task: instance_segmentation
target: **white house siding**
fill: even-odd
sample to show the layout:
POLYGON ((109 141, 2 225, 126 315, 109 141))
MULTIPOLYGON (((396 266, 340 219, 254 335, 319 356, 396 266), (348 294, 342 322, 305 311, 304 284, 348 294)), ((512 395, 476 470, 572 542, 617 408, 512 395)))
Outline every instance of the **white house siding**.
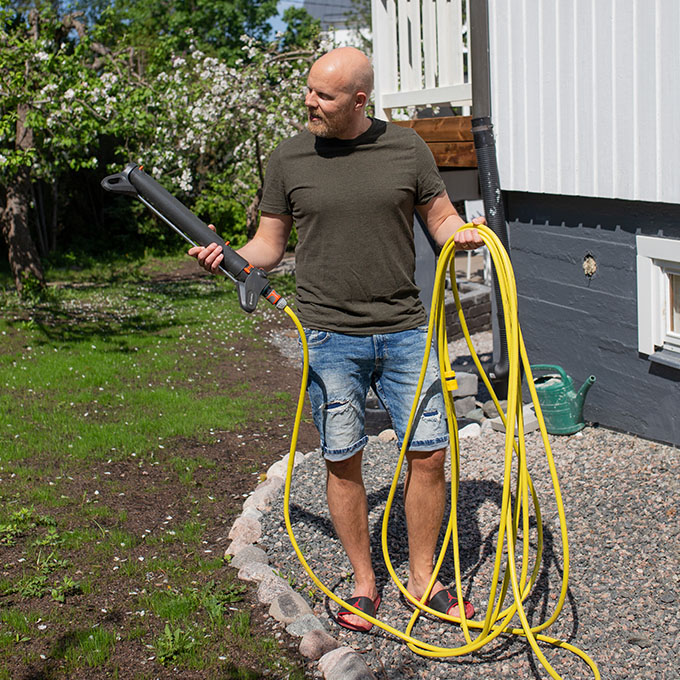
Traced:
POLYGON ((501 182, 503 190, 675 203, 680 201, 680 0, 489 0, 492 118, 496 134, 501 182))

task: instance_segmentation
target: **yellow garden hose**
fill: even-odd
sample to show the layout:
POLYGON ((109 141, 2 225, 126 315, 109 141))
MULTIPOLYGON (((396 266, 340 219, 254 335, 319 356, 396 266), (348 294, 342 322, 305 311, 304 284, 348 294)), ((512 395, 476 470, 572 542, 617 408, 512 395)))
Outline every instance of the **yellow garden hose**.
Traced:
POLYGON ((316 577, 299 548, 290 521, 290 492, 297 440, 305 399, 309 368, 307 343, 300 321, 288 305, 284 309, 298 329, 303 349, 303 373, 290 449, 284 496, 284 518, 291 543, 302 565, 318 588, 339 605, 407 643, 408 647, 417 654, 430 657, 462 656, 474 652, 501 635, 518 635, 526 638, 540 662, 553 679, 560 680, 560 675, 554 670, 539 647, 539 641, 572 651, 589 666, 597 680, 601 677, 595 662, 584 652, 571 644, 541 633, 556 621, 566 599, 569 573, 569 552, 564 509, 552 453, 519 326, 515 280, 508 254, 494 233, 484 225, 466 224, 459 229, 477 228, 491 254, 502 298, 509 362, 507 413, 503 411, 472 344, 456 287, 453 288, 459 320, 472 357, 505 425, 505 458, 502 500, 494 567, 485 615, 481 620, 466 619, 462 605, 459 617, 452 617, 432 609, 425 605, 451 542, 458 602, 463 602, 457 523, 457 505, 460 474, 460 451, 452 391, 457 387, 448 352, 444 302, 446 274, 450 268, 451 281, 455 282, 455 245, 452 237, 445 245, 438 260, 429 322, 426 351, 408 425, 383 515, 382 530, 382 549, 387 568, 398 589, 416 608, 405 630, 401 631, 361 611, 339 598, 316 577), (425 378, 430 349, 436 331, 441 380, 448 418, 451 458, 451 510, 444 538, 429 585, 421 601, 414 598, 399 579, 391 563, 387 541, 389 518, 425 378), (527 468, 523 424, 522 367, 538 420, 551 477, 559 519, 563 556, 562 588, 553 613, 542 623, 531 627, 523 607, 539 574, 543 545, 542 521, 537 495, 527 468), (461 626, 465 642, 458 647, 446 647, 430 644, 413 636, 412 631, 422 611, 461 626), (534 510, 538 533, 535 562, 529 574, 530 555, 529 544, 530 501, 534 510), (520 523, 522 532, 521 569, 517 574, 517 540, 520 523), (515 469, 514 500, 512 504, 512 474, 515 469), (499 588, 498 583, 504 561, 505 568, 499 588), (512 601, 506 602, 508 590, 512 590, 512 601))

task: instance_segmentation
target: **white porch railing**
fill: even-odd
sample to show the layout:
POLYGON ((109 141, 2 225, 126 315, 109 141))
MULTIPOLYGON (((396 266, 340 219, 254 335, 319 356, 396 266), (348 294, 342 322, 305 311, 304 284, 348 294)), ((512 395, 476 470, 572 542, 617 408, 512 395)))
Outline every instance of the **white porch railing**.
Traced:
POLYGON ((377 117, 391 119, 391 109, 413 106, 430 106, 447 104, 455 107, 468 106, 472 103, 469 54, 466 43, 467 35, 468 0, 372 0, 373 59, 376 80, 375 99, 377 117))

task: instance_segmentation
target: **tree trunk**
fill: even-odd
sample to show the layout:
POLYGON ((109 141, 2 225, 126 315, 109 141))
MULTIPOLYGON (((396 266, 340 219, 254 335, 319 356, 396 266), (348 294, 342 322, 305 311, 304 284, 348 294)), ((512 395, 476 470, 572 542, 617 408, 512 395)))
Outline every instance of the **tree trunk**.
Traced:
POLYGON ((260 149, 259 138, 255 135, 255 153, 256 161, 260 182, 255 196, 246 210, 246 233, 248 240, 252 239, 256 233, 259 222, 259 207, 263 193, 264 175, 264 170, 262 162, 262 158, 260 149))
POLYGON ((51 186, 52 198, 52 209, 51 222, 49 246, 49 252, 55 252, 57 244, 58 209, 58 190, 57 179, 55 178, 51 186))
MULTIPOLYGON (((29 223, 29 207, 32 193, 28 168, 21 167, 13 181, 8 183, 6 191, 6 205, 2 217, 2 233, 8 249, 8 258, 17 290, 21 293, 27 280, 33 279, 42 287, 44 283, 44 275, 39 255, 30 232, 29 223)), ((16 146, 27 151, 33 144, 32 131, 24 126, 27 110, 26 105, 19 105, 16 129, 16 146)))
POLYGON ((38 181, 31 183, 32 194, 34 206, 36 232, 38 252, 41 258, 45 257, 49 254, 47 236, 47 230, 45 216, 44 203, 41 183, 38 181))
POLYGON ((16 288, 21 293, 26 281, 31 278, 38 282, 39 286, 44 286, 44 275, 40 259, 29 229, 29 207, 31 192, 27 169, 22 169, 14 181, 8 184, 6 191, 6 205, 2 218, 2 233, 8 249, 8 257, 16 288))

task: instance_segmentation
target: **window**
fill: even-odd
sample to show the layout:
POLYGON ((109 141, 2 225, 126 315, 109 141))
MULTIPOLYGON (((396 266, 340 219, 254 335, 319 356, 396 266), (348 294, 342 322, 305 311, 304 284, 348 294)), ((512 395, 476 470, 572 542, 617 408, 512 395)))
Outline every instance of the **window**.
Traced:
POLYGON ((636 239, 637 251, 638 334, 638 346, 640 353, 649 354, 653 360, 660 355, 672 357, 672 363, 680 362, 680 240, 637 235, 636 239))

